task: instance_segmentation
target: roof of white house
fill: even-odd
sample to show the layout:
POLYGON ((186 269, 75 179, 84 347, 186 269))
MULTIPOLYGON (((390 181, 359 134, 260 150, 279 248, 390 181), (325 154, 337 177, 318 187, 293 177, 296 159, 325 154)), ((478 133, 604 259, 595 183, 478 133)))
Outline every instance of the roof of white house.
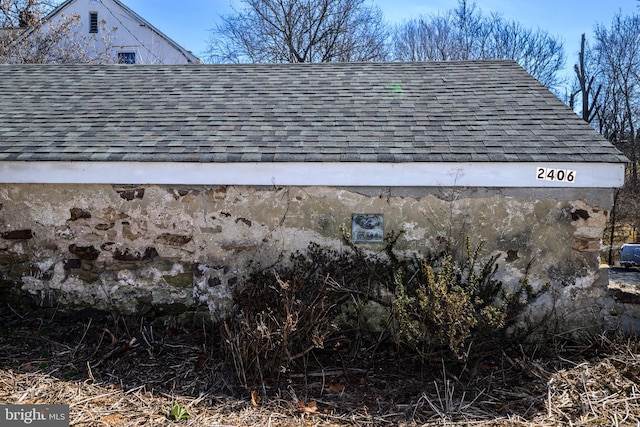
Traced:
MULTIPOLYGON (((525 185, 508 177, 523 165, 543 167, 602 169, 612 182, 595 173, 592 186, 608 187, 620 184, 625 157, 514 61, 463 61, 418 63, 333 63, 305 64, 153 66, 93 65, 0 65, 0 162, 50 162, 53 169, 57 162, 91 163, 93 168, 112 168, 116 162, 191 164, 184 173, 213 164, 240 174, 244 164, 251 164, 251 170, 271 168, 257 181, 233 183, 264 183, 273 169, 282 174, 309 174, 322 163, 318 173, 330 182, 328 174, 359 175, 362 168, 378 165, 368 183, 379 181, 380 176, 403 164, 407 171, 417 167, 418 178, 426 164, 435 175, 453 170, 452 163, 485 168, 490 164, 501 164, 491 174, 506 174, 501 180, 506 185, 525 185), (330 165, 343 170, 348 163, 350 169, 339 173, 325 168, 330 165), (297 164, 301 170, 286 172, 286 164, 297 164)), ((442 175, 420 183, 408 172, 416 186, 449 182, 442 175)), ((7 169, 0 170, 0 179, 7 181, 7 169)), ((354 177, 343 185, 359 185, 354 177)), ((122 174, 114 174, 113 179, 124 179, 122 174)), ((484 185, 501 185, 489 180, 484 185)))

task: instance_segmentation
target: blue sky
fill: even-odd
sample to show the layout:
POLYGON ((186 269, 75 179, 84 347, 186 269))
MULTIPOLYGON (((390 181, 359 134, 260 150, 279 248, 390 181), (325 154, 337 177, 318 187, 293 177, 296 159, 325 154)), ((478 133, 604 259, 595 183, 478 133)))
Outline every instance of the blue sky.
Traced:
MULTIPOLYGON (((640 12, 638 0, 475 0, 476 5, 485 15, 495 11, 506 18, 515 20, 529 28, 540 28, 560 37, 564 41, 568 69, 576 61, 581 34, 586 33, 589 38, 595 23, 609 25, 615 13, 620 10, 626 15, 640 12)), ((243 4, 238 0, 121 0, 128 6, 184 47, 201 57, 210 39, 210 31, 215 25, 220 15, 227 15, 232 11, 231 7, 239 7, 243 4)), ((455 8, 458 0, 371 0, 380 7, 388 21, 399 23, 421 14, 435 13, 455 8)))

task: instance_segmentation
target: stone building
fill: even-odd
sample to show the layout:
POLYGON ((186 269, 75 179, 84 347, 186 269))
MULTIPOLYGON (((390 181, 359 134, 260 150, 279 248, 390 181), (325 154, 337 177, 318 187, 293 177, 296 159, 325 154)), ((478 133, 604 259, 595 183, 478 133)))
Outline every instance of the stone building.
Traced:
POLYGON ((13 298, 28 298, 41 306, 92 307, 139 313, 207 308, 218 313, 229 304, 230 287, 241 284, 249 266, 269 266, 287 259, 287 254, 313 243, 340 248, 346 227, 366 250, 381 251, 381 237, 398 232, 397 251, 435 251, 446 239, 485 241, 487 255, 499 255, 499 278, 506 283, 518 282, 527 267, 533 287, 551 286, 538 304, 554 311, 564 326, 615 327, 624 311, 608 296, 606 278, 600 274, 598 254, 614 188, 623 185, 626 158, 517 64, 508 60, 459 62, 156 66, 0 66, 0 240, 1 292, 13 298))

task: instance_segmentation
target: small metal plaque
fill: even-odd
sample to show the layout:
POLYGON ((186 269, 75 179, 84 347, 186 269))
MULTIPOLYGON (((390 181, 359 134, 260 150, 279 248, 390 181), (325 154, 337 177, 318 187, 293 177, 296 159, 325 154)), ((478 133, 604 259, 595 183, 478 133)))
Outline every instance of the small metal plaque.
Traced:
POLYGON ((384 232, 384 219, 383 214, 372 214, 354 213, 352 216, 352 242, 357 243, 379 243, 383 242, 384 232))

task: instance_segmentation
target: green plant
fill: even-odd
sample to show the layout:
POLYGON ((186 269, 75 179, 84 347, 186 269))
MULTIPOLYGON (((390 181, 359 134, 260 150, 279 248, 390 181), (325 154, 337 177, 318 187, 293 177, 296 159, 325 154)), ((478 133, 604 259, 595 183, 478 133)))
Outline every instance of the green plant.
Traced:
POLYGON ((177 403, 174 403, 171 408, 170 411, 170 416, 173 420, 178 421, 182 420, 183 419, 188 419, 190 416, 185 406, 181 405, 177 403))

